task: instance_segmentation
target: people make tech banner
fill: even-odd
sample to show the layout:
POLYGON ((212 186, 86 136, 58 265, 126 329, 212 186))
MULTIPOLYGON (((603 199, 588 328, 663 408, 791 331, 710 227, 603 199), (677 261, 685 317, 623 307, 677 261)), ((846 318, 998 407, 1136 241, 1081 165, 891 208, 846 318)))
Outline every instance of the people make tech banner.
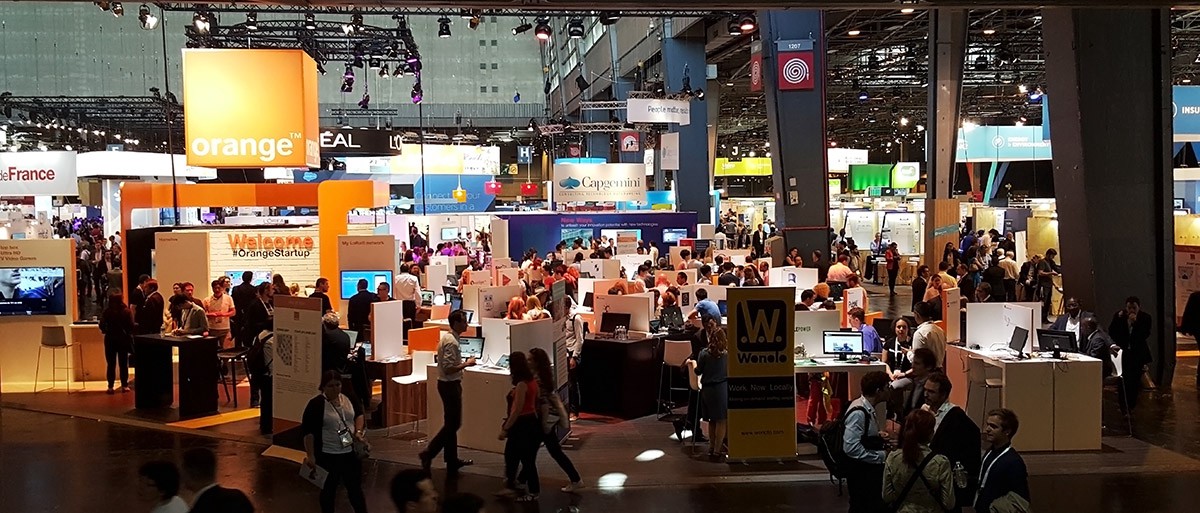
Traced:
POLYGON ((0 196, 63 195, 78 195, 78 184, 76 166, 76 153, 72 151, 38 151, 36 152, 12 152, 0 153, 0 196))
POLYGON ((728 437, 730 458, 737 460, 773 458, 794 458, 796 454, 794 357, 795 287, 753 287, 749 288, 730 288, 727 293, 729 319, 728 332, 728 389, 729 426, 728 437))
POLYGON ((645 174, 645 166, 641 164, 555 164, 553 171, 553 199, 554 203, 580 202, 646 201, 647 197, 645 174))
POLYGON ((690 102, 682 100, 656 99, 636 99, 632 98, 627 101, 627 121, 633 123, 675 123, 681 125, 690 125, 690 102))

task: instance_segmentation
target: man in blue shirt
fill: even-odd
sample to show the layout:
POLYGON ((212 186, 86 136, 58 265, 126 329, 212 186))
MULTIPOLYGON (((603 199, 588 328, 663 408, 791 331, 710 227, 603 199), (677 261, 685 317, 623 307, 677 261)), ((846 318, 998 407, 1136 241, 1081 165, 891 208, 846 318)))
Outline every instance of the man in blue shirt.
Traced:
POLYGON ((862 333, 863 337, 863 353, 882 353, 883 349, 882 342, 878 333, 872 326, 865 324, 865 313, 863 309, 857 307, 850 310, 847 315, 851 328, 862 333))
POLYGON ((706 289, 700 288, 695 291, 695 296, 698 300, 695 306, 695 310, 689 315, 689 321, 698 318, 711 317, 715 319, 719 325, 722 323, 722 316, 719 307, 716 302, 708 299, 708 295, 706 289))
POLYGON ((884 467, 886 452, 876 416, 876 406, 887 402, 889 394, 889 377, 883 371, 874 371, 863 375, 860 384, 862 396, 851 403, 844 418, 843 450, 848 459, 845 474, 850 502, 849 513, 883 511, 882 491, 884 467))

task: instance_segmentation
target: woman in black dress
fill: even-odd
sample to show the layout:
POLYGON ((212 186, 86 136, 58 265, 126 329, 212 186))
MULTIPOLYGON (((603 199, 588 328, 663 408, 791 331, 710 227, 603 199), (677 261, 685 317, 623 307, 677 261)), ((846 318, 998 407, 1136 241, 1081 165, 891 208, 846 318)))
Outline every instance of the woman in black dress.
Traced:
POLYGON ((120 291, 114 291, 109 294, 107 306, 102 314, 99 326, 104 336, 104 344, 107 367, 107 378, 108 386, 106 394, 114 394, 114 384, 118 367, 120 374, 121 390, 124 394, 129 391, 129 374, 128 357, 132 347, 132 336, 134 329, 133 312, 123 301, 120 291))

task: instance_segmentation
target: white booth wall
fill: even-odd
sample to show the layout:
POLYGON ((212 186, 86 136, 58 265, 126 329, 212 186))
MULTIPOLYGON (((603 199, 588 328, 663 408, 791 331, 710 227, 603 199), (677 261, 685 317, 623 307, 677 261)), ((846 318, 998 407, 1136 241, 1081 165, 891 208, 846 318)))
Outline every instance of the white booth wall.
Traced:
MULTIPOLYGON (((69 341, 70 333, 69 325, 73 322, 77 309, 76 297, 74 242, 70 238, 0 241, 0 267, 63 267, 65 276, 66 311, 64 315, 14 316, 0 316, 0 330, 4 332, 3 342, 0 346, 0 387, 5 392, 28 391, 35 379, 34 374, 38 363, 42 326, 63 326, 69 341)), ((50 382, 50 355, 47 351, 38 381, 50 382)), ((60 351, 58 358, 59 366, 67 366, 68 361, 75 362, 60 351)), ((70 371, 58 371, 60 376, 64 373, 72 380, 70 371)))

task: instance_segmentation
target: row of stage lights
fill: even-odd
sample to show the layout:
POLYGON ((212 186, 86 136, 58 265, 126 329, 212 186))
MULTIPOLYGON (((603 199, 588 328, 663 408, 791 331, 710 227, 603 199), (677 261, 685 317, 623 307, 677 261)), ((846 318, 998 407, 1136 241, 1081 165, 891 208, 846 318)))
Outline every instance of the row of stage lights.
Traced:
MULTIPOLYGON (((153 14, 147 4, 140 4, 138 11, 138 18, 141 28, 145 30, 154 30, 158 25, 159 21, 159 17, 153 14)), ((119 18, 124 15, 124 5, 120 2, 97 1, 93 3, 104 12, 111 12, 113 16, 119 18)))

